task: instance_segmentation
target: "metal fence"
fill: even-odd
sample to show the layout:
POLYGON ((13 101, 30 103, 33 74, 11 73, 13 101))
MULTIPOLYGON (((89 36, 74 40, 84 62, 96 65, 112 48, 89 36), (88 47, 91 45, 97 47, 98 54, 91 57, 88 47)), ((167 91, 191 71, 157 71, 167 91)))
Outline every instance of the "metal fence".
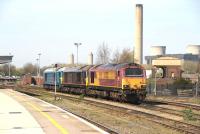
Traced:
POLYGON ((155 87, 155 84, 148 84, 147 87, 147 93, 149 94, 153 94, 161 96, 176 96, 187 97, 200 96, 200 86, 189 84, 191 85, 185 85, 178 87, 174 85, 171 84, 167 85, 156 85, 155 87))

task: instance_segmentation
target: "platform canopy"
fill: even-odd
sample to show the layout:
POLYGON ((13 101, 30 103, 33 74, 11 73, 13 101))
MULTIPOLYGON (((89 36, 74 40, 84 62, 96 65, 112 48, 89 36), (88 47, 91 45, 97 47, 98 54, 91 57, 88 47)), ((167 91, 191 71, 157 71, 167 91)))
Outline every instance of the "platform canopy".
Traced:
POLYGON ((0 56, 0 64, 4 64, 7 63, 12 62, 12 60, 13 56, 11 55, 9 56, 0 56))

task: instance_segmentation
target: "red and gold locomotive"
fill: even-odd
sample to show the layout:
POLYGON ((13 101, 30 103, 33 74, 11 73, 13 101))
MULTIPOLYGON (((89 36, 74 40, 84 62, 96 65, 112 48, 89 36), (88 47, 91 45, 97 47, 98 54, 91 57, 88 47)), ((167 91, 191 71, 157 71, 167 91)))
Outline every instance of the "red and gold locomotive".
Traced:
POLYGON ((104 97, 111 98, 122 101, 139 102, 145 99, 146 93, 146 78, 145 71, 143 67, 137 64, 133 63, 122 63, 118 64, 104 64, 92 66, 73 67, 65 68, 61 74, 60 79, 62 80, 59 87, 61 87, 60 90, 62 91, 85 94, 104 97))

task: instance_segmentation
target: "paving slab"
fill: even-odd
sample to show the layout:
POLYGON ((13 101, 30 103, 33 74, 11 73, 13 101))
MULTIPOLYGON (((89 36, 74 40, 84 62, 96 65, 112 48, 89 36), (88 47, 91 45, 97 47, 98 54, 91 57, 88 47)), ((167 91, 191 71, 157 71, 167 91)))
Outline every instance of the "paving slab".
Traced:
POLYGON ((32 115, 20 104, 12 98, 0 90, 0 129, 0 134, 44 134, 44 131, 32 115))

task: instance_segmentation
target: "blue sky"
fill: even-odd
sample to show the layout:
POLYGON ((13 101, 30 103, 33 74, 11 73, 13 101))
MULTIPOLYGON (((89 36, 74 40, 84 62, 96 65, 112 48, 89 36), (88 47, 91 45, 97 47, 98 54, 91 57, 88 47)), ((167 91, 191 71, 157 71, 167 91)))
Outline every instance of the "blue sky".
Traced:
POLYGON ((86 64, 88 55, 91 50, 94 54, 94 59, 96 59, 96 51, 99 45, 105 42, 111 49, 111 51, 124 48, 134 48, 134 29, 135 3, 142 3, 144 8, 144 55, 148 55, 150 54, 149 50, 152 45, 165 45, 167 48, 167 53, 185 53, 185 49, 188 44, 200 44, 200 19, 199 10, 200 0, 0 0, 0 55, 6 55, 10 53, 14 54, 13 64, 19 67, 23 66, 26 62, 31 62, 35 64, 38 57, 37 53, 42 53, 41 58, 41 66, 52 64, 56 62, 67 63, 69 54, 74 53, 76 59, 76 48, 73 43, 80 42, 84 45, 79 47, 79 61, 86 64))

